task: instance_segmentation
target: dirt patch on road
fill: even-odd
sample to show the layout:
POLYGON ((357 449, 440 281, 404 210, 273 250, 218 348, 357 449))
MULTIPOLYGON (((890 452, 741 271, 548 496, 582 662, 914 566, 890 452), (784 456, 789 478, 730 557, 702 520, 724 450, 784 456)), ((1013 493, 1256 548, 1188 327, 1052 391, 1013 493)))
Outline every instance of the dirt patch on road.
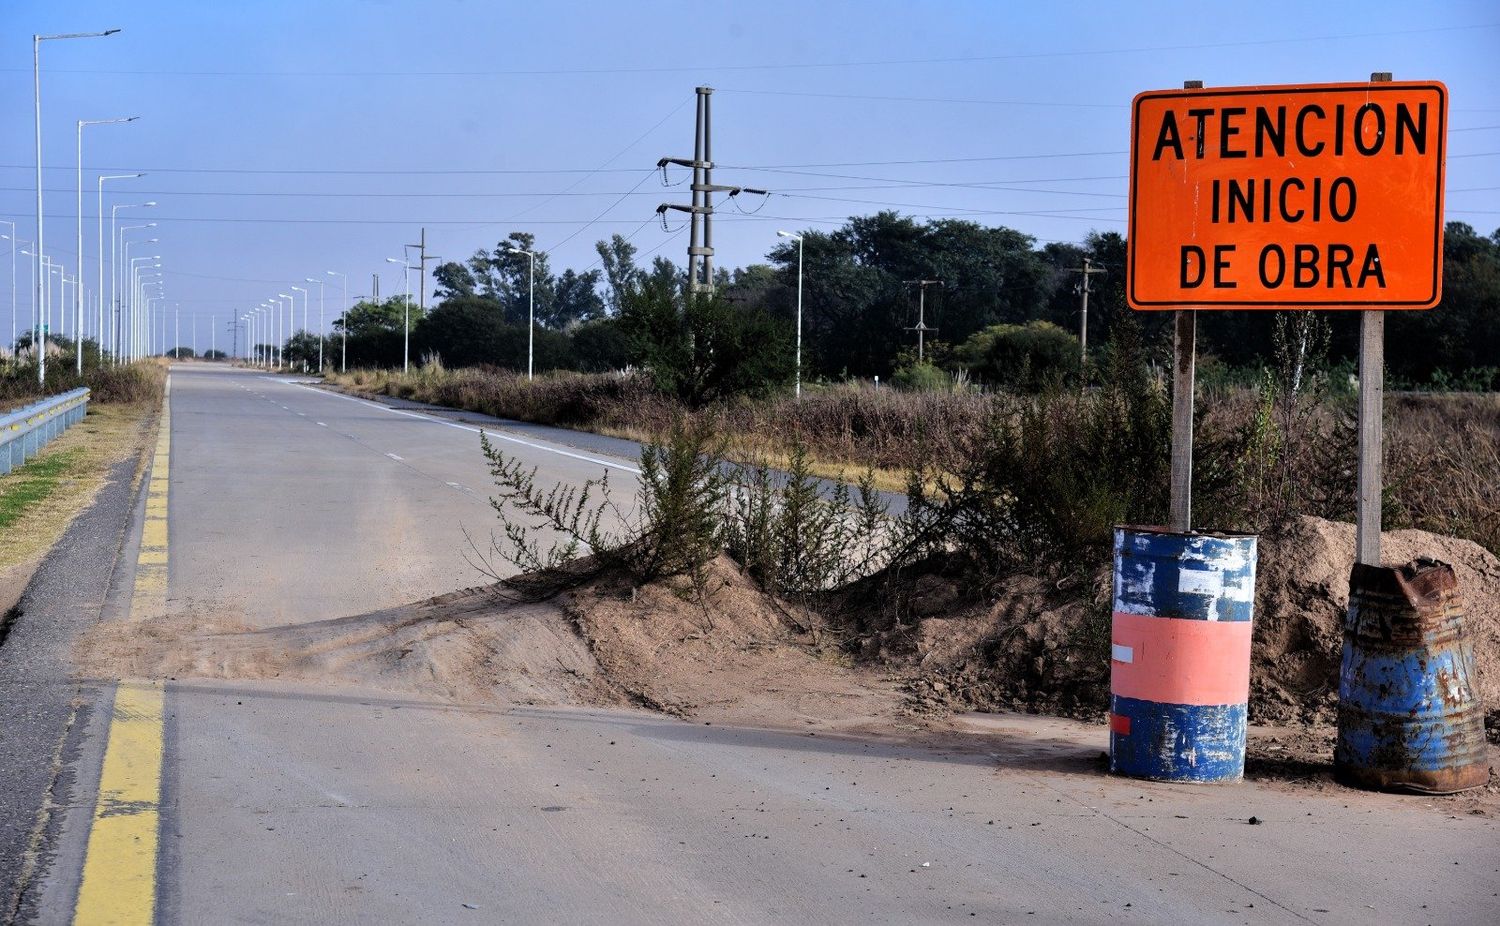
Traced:
POLYGON ((255 630, 221 614, 210 617, 189 613, 141 622, 118 621, 100 625, 82 641, 76 657, 80 673, 92 677, 278 679, 362 685, 460 701, 500 699, 530 703, 570 703, 592 700, 605 684, 589 651, 563 613, 552 604, 501 604, 485 589, 469 589, 398 607, 350 617, 255 630))

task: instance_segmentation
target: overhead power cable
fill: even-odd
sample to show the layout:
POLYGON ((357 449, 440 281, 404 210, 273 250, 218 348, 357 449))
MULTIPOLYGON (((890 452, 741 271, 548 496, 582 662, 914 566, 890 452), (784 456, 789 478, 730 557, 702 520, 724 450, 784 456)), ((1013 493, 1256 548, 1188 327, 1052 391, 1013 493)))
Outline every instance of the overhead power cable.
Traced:
MULTIPOLYGON (((1024 52, 979 55, 810 62, 625 66, 607 66, 580 68, 525 68, 478 70, 351 70, 347 71, 319 70, 298 71, 51 68, 50 73, 133 75, 167 75, 201 77, 350 77, 367 78, 545 76, 601 74, 706 73, 737 71, 780 71, 973 63, 1157 53, 1180 51, 1256 47, 1481 30, 1500 27, 1496 22, 1430 28, 1251 39, 1237 41, 1024 52)), ((29 69, 12 67, 0 71, 22 72, 29 69)))

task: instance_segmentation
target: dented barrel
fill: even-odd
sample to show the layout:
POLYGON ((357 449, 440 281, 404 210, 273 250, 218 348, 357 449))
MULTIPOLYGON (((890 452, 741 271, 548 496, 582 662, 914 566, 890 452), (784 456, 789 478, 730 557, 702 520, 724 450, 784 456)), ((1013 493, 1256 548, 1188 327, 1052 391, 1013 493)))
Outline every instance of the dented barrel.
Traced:
POLYGON ((1111 667, 1110 770, 1133 777, 1194 782, 1238 780, 1244 772, 1257 537, 1249 534, 1184 534, 1151 527, 1116 527, 1111 667))
POLYGON ((1430 559, 1420 559, 1396 568, 1355 564, 1350 581, 1350 596, 1344 628, 1334 775, 1342 783, 1379 790, 1407 790, 1428 793, 1449 793, 1484 785, 1489 778, 1482 708, 1474 693, 1475 665, 1473 645, 1465 630, 1463 600, 1452 566, 1430 559))

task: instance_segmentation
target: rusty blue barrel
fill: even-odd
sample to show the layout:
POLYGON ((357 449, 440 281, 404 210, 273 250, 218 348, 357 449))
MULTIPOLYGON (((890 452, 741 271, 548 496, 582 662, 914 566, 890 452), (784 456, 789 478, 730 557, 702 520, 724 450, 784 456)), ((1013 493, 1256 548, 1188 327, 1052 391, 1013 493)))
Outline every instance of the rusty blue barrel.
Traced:
POLYGON ((1343 637, 1334 777, 1343 783, 1370 789, 1450 793, 1484 785, 1488 779, 1483 710, 1474 692, 1475 661, 1472 641, 1465 632, 1463 599, 1452 566, 1426 558, 1397 567, 1353 566, 1343 637))
POLYGON ((1115 528, 1111 663, 1110 770, 1131 777, 1188 782, 1215 782, 1241 779, 1244 769, 1257 543, 1255 534, 1179 533, 1160 528, 1127 526, 1115 528))

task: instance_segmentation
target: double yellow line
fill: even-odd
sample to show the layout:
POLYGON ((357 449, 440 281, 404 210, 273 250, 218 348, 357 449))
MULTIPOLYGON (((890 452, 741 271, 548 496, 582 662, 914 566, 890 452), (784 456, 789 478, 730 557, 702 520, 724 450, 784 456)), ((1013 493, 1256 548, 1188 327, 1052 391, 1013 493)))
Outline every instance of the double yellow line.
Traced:
MULTIPOLYGON (((74 916, 74 924, 113 924, 117 926, 148 926, 154 922, 164 736, 164 690, 162 682, 121 682, 117 684, 95 808, 74 916)), ((133 586, 129 620, 138 621, 161 616, 165 610, 168 558, 168 508, 171 428, 169 376, 148 484, 145 519, 133 586)))

